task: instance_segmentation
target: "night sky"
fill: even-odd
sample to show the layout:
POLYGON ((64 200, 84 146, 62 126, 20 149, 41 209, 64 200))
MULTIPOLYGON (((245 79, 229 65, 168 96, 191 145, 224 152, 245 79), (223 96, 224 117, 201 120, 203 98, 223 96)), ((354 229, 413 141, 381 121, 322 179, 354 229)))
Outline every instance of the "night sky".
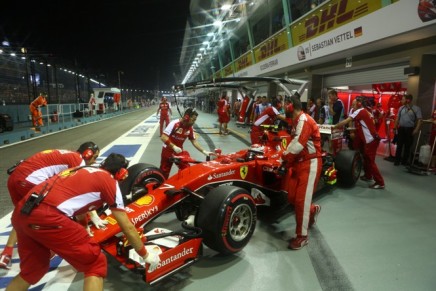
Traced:
POLYGON ((121 77, 122 87, 128 86, 133 89, 169 89, 175 82, 174 73, 180 75, 178 65, 187 17, 189 13, 189 0, 33 0, 28 1, 3 1, 0 13, 0 41, 7 39, 13 47, 26 47, 31 54, 50 54, 59 65, 70 66, 73 71, 76 63, 79 71, 94 77, 105 76, 107 82, 114 86, 118 85, 118 71, 125 72, 121 77))

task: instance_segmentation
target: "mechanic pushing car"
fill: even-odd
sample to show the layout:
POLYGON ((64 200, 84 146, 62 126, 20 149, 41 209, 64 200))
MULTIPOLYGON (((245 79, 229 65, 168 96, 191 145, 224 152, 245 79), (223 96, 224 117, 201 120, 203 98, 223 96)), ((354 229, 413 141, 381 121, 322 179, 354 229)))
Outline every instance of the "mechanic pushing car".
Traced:
MULTIPOLYGON (((160 168, 166 179, 168 179, 173 162, 171 159, 174 154, 180 154, 183 150, 183 144, 187 137, 189 139, 195 148, 206 156, 214 155, 214 153, 204 150, 200 145, 196 139, 196 134, 194 133, 193 126, 197 118, 198 114, 196 110, 192 108, 187 108, 182 118, 172 121, 165 129, 161 137, 162 142, 164 143, 162 148, 160 168)), ((183 169, 189 166, 189 164, 182 163, 178 165, 179 169, 183 169)))
POLYGON ((250 134, 251 144, 259 144, 264 131, 261 126, 264 125, 274 125, 276 118, 286 122, 286 116, 279 113, 279 109, 280 110, 282 106, 282 102, 279 98, 275 98, 272 103, 273 106, 267 107, 259 116, 252 126, 250 134))
POLYGON ((5 290, 26 290, 41 279, 49 269, 50 261, 50 251, 55 252, 69 263, 78 271, 84 273, 84 283, 83 290, 103 290, 103 279, 107 273, 107 262, 99 244, 92 240, 87 231, 83 226, 70 218, 80 216, 85 217, 88 210, 101 208, 105 202, 110 207, 113 216, 136 252, 150 265, 149 270, 154 270, 160 262, 159 255, 148 253, 136 229, 126 214, 121 191, 118 182, 127 177, 128 162, 123 155, 112 153, 101 163, 100 168, 89 166, 84 166, 67 169, 31 189, 23 199, 19 202, 12 215, 12 223, 17 232, 19 244, 18 249, 21 260, 20 267, 21 271, 10 283, 5 290))
MULTIPOLYGON (((76 152, 68 150, 55 149, 42 151, 31 156, 8 170, 9 177, 7 186, 12 201, 15 207, 21 199, 36 185, 41 183, 60 172, 69 168, 93 164, 99 155, 99 147, 92 141, 81 144, 76 152)), ((5 247, 0 257, 0 268, 9 269, 11 265, 14 245, 17 241, 15 229, 12 229, 5 247)), ((93 221, 97 227, 101 227, 101 221, 98 216, 92 215, 93 221)))
POLYGON ((319 128, 316 122, 310 115, 303 112, 301 102, 297 96, 291 96, 291 102, 286 108, 287 113, 292 115, 292 128, 293 136, 287 148, 282 155, 283 164, 287 169, 285 183, 285 189, 288 193, 288 201, 295 206, 296 230, 296 237, 291 239, 288 248, 293 250, 297 250, 308 244, 308 229, 315 224, 318 215, 321 209, 319 205, 312 204, 312 200, 313 194, 317 187, 318 182, 320 178, 322 165, 321 152, 321 141, 319 128))
POLYGON ((357 109, 345 119, 332 127, 335 128, 343 126, 353 121, 356 129, 356 139, 360 140, 360 146, 364 161, 364 175, 359 178, 364 181, 371 182, 374 178, 375 183, 369 186, 372 189, 384 189, 385 185, 384 180, 379 170, 375 161, 377 149, 380 141, 372 116, 366 108, 366 102, 364 96, 357 96, 355 105, 357 109))

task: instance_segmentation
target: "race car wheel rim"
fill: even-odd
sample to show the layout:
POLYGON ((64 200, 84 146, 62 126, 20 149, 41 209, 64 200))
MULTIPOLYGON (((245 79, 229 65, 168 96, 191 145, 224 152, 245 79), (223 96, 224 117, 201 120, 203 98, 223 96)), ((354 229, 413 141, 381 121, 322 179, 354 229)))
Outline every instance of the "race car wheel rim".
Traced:
POLYGON ((252 224, 253 214, 250 207, 245 204, 241 204, 236 207, 232 213, 230 220, 229 233, 231 237, 234 241, 241 241, 245 239, 250 232, 251 226, 252 224))

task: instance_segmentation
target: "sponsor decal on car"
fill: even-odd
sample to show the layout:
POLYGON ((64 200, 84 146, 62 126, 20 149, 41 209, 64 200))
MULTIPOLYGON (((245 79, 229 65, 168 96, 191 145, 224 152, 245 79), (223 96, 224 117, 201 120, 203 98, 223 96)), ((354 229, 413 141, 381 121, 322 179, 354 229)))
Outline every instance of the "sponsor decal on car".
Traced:
POLYGON ((145 195, 134 202, 134 204, 135 204, 140 207, 145 206, 151 205, 154 201, 155 199, 153 195, 145 195))
POLYGON ((228 176, 234 175, 236 171, 232 169, 231 169, 227 171, 222 173, 214 173, 209 175, 207 179, 210 181, 211 180, 222 178, 228 176))
POLYGON ((132 218, 131 221, 134 225, 138 224, 143 222, 151 216, 158 212, 159 210, 158 206, 155 206, 151 208, 146 210, 136 217, 132 218))
POLYGON ((192 247, 188 248, 183 248, 183 251, 180 252, 174 255, 172 255, 168 258, 161 261, 158 265, 156 270, 169 264, 176 261, 181 259, 193 253, 194 248, 192 247))
POLYGON ((241 166, 240 169, 240 175, 242 179, 245 179, 248 173, 248 166, 244 165, 245 166, 241 166))
POLYGON ((117 223, 117 221, 113 218, 109 216, 104 220, 108 221, 108 223, 112 225, 116 225, 117 223))

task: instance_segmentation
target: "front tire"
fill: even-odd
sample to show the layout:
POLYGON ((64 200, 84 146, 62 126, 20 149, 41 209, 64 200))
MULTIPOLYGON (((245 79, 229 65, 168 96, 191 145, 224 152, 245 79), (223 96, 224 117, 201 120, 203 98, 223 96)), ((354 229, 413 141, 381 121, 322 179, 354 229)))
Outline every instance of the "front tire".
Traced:
POLYGON ((210 248, 222 254, 231 254, 236 253, 244 248, 251 238, 255 229, 257 217, 255 202, 246 190, 238 187, 230 186, 221 186, 211 190, 206 196, 200 207, 196 220, 196 225, 202 229, 203 233, 204 243, 210 248))
POLYGON ((120 189, 123 195, 124 204, 127 205, 141 197, 148 194, 148 190, 147 185, 148 185, 155 189, 161 185, 165 180, 165 178, 160 169, 152 165, 144 163, 138 163, 128 168, 129 175, 125 180, 120 183, 120 189))

